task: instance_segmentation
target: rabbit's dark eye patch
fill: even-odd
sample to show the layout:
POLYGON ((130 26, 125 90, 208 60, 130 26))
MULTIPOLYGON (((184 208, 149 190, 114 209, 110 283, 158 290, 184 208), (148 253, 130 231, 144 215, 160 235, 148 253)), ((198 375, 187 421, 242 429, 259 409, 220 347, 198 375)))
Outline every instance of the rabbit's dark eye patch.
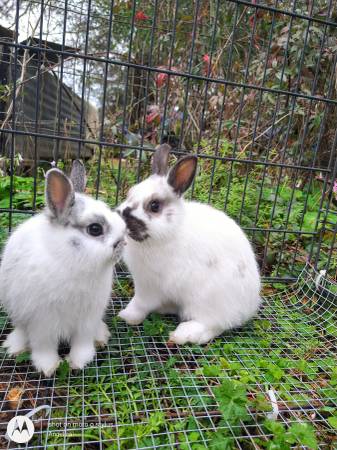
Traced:
POLYGON ((97 237, 103 235, 104 231, 103 227, 101 224, 97 223, 91 223, 87 228, 87 230, 88 234, 94 237, 97 237))
POLYGON ((145 211, 151 215, 152 214, 156 214, 160 213, 163 209, 165 202, 165 200, 154 197, 151 197, 144 205, 144 207, 145 211))
POLYGON ((149 210, 154 213, 155 213, 159 212, 161 208, 161 204, 159 200, 152 200, 149 204, 149 210))

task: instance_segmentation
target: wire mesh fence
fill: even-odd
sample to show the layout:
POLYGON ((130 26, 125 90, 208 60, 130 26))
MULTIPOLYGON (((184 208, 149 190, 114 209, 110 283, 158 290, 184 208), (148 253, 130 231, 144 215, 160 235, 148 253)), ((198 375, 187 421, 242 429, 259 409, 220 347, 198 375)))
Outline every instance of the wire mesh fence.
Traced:
MULTIPOLYGON (((191 198, 214 205, 239 222, 253 243, 264 280, 275 284, 272 296, 268 289, 265 306, 257 320, 244 329, 227 334, 208 347, 169 348, 165 337, 173 321, 151 320, 134 331, 114 320, 115 313, 130 294, 128 276, 120 267, 121 296, 114 299, 108 318, 113 334, 107 350, 98 352, 96 362, 78 375, 61 369, 53 380, 42 379, 28 364, 1 356, 2 428, 11 414, 45 404, 51 407, 50 416, 38 422, 34 445, 42 447, 127 448, 224 448, 224 441, 236 448, 264 448, 277 432, 294 445, 311 446, 299 440, 298 434, 311 434, 290 426, 304 420, 312 422, 320 445, 334 449, 335 380, 336 330, 333 319, 337 291, 332 280, 322 287, 315 284, 316 270, 326 270, 335 280, 337 263, 337 205, 336 62, 337 9, 333 1, 262 0, 258 1, 102 1, 44 1, 4 2, 0 18, 0 241, 2 245, 11 229, 43 206, 44 172, 53 164, 65 169, 76 156, 84 159, 88 174, 88 192, 114 206, 120 203, 131 185, 148 176, 151 156, 157 143, 168 142, 175 158, 189 152, 199 155, 199 170, 190 193, 191 198), (226 395, 214 389, 228 378, 241 381, 247 389, 236 402, 249 411, 247 417, 226 418, 220 404, 226 395), (274 394, 279 412, 277 416, 285 429, 277 431, 263 421, 273 412, 274 394), (8 395, 16 387, 24 390, 13 410, 8 395), (295 287, 284 291, 284 283, 299 279, 295 287)), ((4 315, 0 316, 3 340, 9 328, 4 315)))
MULTIPOLYGON (((4 433, 9 418, 44 405, 47 409, 37 412, 35 419, 36 433, 27 448, 109 448, 113 449, 160 448, 200 449, 205 448, 265 448, 274 437, 274 444, 283 444, 285 448, 316 448, 315 441, 304 425, 309 422, 313 425, 320 448, 335 448, 337 437, 331 417, 337 406, 336 339, 335 313, 337 285, 324 277, 317 285, 317 273, 307 265, 293 289, 266 295, 263 309, 256 320, 248 326, 223 335, 209 346, 175 347, 167 342, 168 329, 173 329, 175 324, 172 318, 161 320, 152 317, 141 326, 132 329, 116 320, 116 314, 125 304, 126 299, 118 296, 113 301, 106 320, 111 324, 112 337, 106 350, 98 351, 94 364, 78 374, 63 369, 51 379, 40 377, 28 362, 17 361, 1 355, 1 385, 2 403, 0 425, 4 433), (245 388, 231 398, 230 391, 236 387, 232 380, 239 380, 245 388), (270 423, 276 418, 281 429, 276 432, 270 423)), ((6 337, 7 323, 2 322, 2 339, 6 337)), ((8 443, 3 439, 1 448, 8 448, 8 443)))

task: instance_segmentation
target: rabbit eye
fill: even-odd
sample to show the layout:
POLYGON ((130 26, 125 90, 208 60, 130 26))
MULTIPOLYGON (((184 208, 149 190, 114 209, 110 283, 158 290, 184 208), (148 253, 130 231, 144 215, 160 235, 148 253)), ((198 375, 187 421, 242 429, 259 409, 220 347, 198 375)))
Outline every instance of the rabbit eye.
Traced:
POLYGON ((91 223, 87 228, 87 230, 88 234, 94 237, 97 237, 103 234, 103 228, 101 224, 97 223, 91 223))
POLYGON ((152 200, 149 205, 151 212, 157 213, 160 209, 160 205, 161 206, 159 201, 157 200, 152 200))

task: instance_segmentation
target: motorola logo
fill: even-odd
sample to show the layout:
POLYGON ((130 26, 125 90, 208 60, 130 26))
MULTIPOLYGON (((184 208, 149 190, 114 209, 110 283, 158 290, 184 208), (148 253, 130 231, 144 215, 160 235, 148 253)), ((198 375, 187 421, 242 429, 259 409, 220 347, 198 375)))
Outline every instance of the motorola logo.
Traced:
POLYGON ((18 415, 10 420, 7 426, 7 432, 8 436, 13 442, 18 443, 27 443, 32 437, 34 433, 34 425, 31 419, 25 416, 18 415))

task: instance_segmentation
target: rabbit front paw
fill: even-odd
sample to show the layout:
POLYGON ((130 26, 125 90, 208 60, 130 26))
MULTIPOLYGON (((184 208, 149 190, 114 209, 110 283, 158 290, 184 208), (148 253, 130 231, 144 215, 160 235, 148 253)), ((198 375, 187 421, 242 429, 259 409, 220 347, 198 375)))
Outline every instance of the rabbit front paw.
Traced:
POLYGON ((218 334, 208 328, 203 324, 199 322, 191 320, 191 321, 184 322, 180 323, 176 329, 170 333, 169 341, 177 344, 182 345, 188 342, 196 344, 204 344, 208 342, 214 338, 218 334))
POLYGON ((118 317, 119 317, 124 320, 127 324, 132 325, 138 325, 143 322, 146 317, 148 313, 138 307, 134 299, 127 305, 127 307, 126 308, 119 312, 118 317))
POLYGON ((55 372, 61 361, 57 353, 52 351, 34 351, 33 349, 32 356, 32 361, 35 367, 38 371, 43 372, 46 377, 49 377, 55 372))
POLYGON ((24 332, 24 331, 19 328, 15 328, 7 337, 3 344, 2 343, 3 348, 7 349, 8 354, 13 356, 21 353, 27 350, 28 342, 27 343, 27 338, 24 332))
POLYGON ((95 341, 96 345, 100 348, 104 348, 107 344, 110 336, 111 334, 106 323, 102 321, 98 327, 98 331, 96 332, 95 341))
POLYGON ((86 365, 92 361, 95 355, 95 349, 93 344, 87 344, 82 344, 73 345, 69 354, 66 358, 69 364, 72 369, 83 369, 86 365))

